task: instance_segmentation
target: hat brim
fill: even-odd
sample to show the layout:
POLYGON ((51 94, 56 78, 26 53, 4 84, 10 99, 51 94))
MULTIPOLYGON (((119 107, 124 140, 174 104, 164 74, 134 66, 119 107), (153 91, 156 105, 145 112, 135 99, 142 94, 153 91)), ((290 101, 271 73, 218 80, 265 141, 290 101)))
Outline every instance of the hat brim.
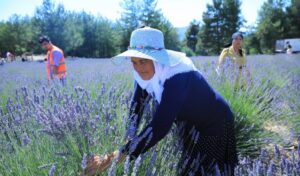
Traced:
POLYGON ((130 49, 112 58, 113 63, 118 64, 124 63, 123 62, 124 60, 129 59, 133 57, 140 58, 149 59, 164 65, 173 66, 177 65, 178 64, 182 61, 182 57, 185 57, 185 53, 179 52, 176 51, 163 49, 159 50, 154 50, 142 49, 138 50, 134 49, 130 49))

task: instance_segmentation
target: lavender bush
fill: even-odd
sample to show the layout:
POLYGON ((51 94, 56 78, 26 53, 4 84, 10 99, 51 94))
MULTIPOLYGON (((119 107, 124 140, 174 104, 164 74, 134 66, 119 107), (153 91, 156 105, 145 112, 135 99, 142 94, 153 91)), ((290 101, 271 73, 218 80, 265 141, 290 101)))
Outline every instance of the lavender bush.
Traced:
MULTIPOLYGON (((18 63, 20 62, 9 63, 0 67, 1 78, 0 83, 0 163, 0 175, 78 175, 86 165, 86 160, 89 155, 96 154, 104 154, 115 150, 123 145, 129 132, 127 132, 130 100, 132 96, 133 82, 130 63, 126 63, 120 66, 115 66, 109 60, 81 59, 67 59, 68 74, 67 85, 63 87, 57 81, 49 85, 46 79, 44 63, 34 62, 18 63)), ((268 56, 252 56, 248 58, 251 70, 253 83, 244 89, 234 90, 232 75, 227 71, 223 77, 217 76, 215 69, 218 57, 198 57, 193 59, 196 65, 211 85, 221 93, 229 103, 236 117, 236 129, 240 159, 240 165, 235 169, 236 175, 300 175, 300 166, 299 133, 300 111, 299 95, 300 56, 272 55, 268 56)), ((160 143, 134 161, 129 162, 129 158, 123 163, 118 165, 114 163, 103 175, 175 175, 180 155, 176 139, 174 136, 177 132, 175 127, 160 143)), ((148 123, 155 108, 155 104, 149 103, 145 109, 142 125, 138 130, 148 123)), ((199 163, 196 162, 192 164, 198 167, 199 163)))

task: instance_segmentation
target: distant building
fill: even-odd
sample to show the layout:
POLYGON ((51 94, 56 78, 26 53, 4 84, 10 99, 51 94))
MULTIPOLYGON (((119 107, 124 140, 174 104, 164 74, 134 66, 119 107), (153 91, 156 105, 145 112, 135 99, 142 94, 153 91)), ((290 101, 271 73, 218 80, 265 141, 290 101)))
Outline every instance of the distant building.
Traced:
POLYGON ((288 50, 293 52, 291 53, 296 53, 300 52, 300 38, 293 38, 291 39, 284 39, 278 40, 276 41, 275 52, 280 53, 286 53, 288 49, 290 49, 288 50), (289 48, 290 47, 292 48, 289 48))

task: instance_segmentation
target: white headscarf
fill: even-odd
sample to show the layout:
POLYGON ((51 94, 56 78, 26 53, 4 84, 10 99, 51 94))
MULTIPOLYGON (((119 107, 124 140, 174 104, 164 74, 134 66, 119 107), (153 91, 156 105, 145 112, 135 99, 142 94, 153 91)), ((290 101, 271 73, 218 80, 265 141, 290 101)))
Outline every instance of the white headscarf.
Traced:
POLYGON ((168 79, 177 74, 197 70, 190 58, 186 57, 182 57, 182 62, 181 62, 175 66, 171 67, 172 66, 163 65, 154 61, 153 61, 155 69, 155 72, 153 76, 150 80, 143 80, 135 70, 134 69, 133 75, 134 73, 134 78, 142 89, 144 89, 155 98, 158 102, 159 103, 161 102, 162 94, 162 93, 164 89, 164 82, 168 79))

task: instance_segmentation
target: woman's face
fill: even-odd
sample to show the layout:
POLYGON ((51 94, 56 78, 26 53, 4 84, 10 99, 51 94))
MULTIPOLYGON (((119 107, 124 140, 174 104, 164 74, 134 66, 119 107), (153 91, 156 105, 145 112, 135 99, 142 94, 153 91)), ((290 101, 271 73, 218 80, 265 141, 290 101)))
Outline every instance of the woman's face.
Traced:
POLYGON ((232 44, 234 47, 239 48, 240 48, 243 42, 243 38, 241 36, 237 36, 234 40, 233 38, 232 44))
POLYGON ((154 66, 153 61, 148 59, 138 58, 133 57, 132 56, 131 61, 135 70, 143 80, 150 80, 153 76, 155 72, 155 70, 154 66))

